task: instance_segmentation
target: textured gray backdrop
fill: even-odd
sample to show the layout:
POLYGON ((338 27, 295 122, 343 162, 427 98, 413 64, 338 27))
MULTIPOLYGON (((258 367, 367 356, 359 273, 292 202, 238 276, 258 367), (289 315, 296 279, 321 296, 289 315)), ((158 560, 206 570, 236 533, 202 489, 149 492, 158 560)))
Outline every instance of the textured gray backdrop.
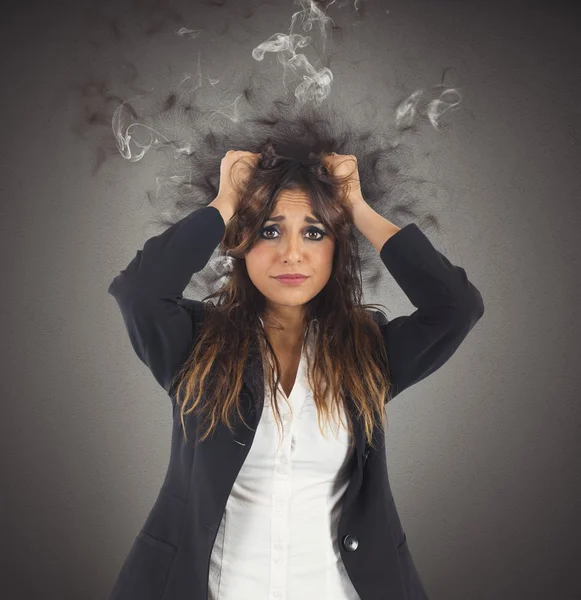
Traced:
MULTIPOLYGON (((368 103, 391 117, 397 98, 439 84, 445 68, 448 83, 462 91, 462 105, 442 116, 442 130, 426 127, 406 140, 417 153, 416 171, 448 192, 434 207, 444 231, 429 237, 454 263, 462 265, 484 297, 486 313, 457 353, 442 369, 400 396, 389 408, 388 462, 394 494, 421 575, 431 599, 570 600, 581 597, 578 573, 580 529, 580 321, 576 307, 580 297, 580 26, 573 9, 557 3, 448 1, 412 2, 339 2, 328 11, 345 29, 341 46, 327 40, 335 55, 333 93, 368 103), (353 4, 364 5, 366 18, 358 17, 353 4), (362 60, 354 67, 341 60, 362 60)), ((118 76, 123 57, 137 65, 147 88, 195 72, 200 48, 203 76, 219 79, 215 89, 226 96, 236 72, 279 73, 275 58, 254 62, 250 50, 277 31, 287 31, 296 6, 288 2, 183 2, 184 22, 172 18, 173 3, 86 3, 12 3, 2 14, 2 124, 0 244, 2 252, 1 371, 1 528, 0 595, 8 600, 104 600, 161 484, 169 454, 171 416, 169 400, 133 353, 114 299, 106 293, 108 284, 152 234, 145 225, 152 212, 145 199, 161 164, 154 151, 135 164, 113 155, 96 170, 96 150, 112 132, 109 124, 87 128, 99 94, 78 88, 83 81, 116 73, 118 102, 134 95, 118 76), (176 38, 180 26, 203 29, 198 39, 176 38), (133 25, 130 33, 117 37, 112 21, 133 25)), ((398 287, 389 285, 365 300, 387 304, 391 314, 409 314, 414 309, 398 287)))

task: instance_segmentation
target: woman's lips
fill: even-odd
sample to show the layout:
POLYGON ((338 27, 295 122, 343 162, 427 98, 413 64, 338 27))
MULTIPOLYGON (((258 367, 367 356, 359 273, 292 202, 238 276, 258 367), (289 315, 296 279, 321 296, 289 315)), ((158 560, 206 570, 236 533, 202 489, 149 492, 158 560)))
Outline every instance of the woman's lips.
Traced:
POLYGON ((305 276, 306 277, 276 277, 275 279, 282 283, 289 284, 299 284, 305 281, 305 280, 309 278, 305 276))

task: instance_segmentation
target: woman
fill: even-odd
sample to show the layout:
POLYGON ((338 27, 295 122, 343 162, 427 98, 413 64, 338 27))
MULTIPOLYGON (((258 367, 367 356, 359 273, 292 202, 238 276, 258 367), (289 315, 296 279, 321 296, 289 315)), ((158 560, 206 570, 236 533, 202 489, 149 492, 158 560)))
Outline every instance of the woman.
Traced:
POLYGON ((450 264, 413 222, 401 229, 374 211, 364 200, 355 156, 321 153, 316 156, 281 155, 268 143, 260 153, 229 151, 221 162, 219 191, 214 200, 148 240, 108 289, 118 302, 134 349, 172 400, 174 420, 170 461, 162 488, 121 569, 108 600, 243 600, 312 598, 418 600, 427 598, 413 561, 390 489, 385 454, 385 403, 435 371, 450 358, 484 312, 482 298, 462 268, 450 264), (366 237, 417 310, 388 322, 381 312, 366 310, 362 302, 353 225, 366 237), (203 270, 219 243, 233 267, 217 293, 218 303, 188 300, 182 295, 193 274, 203 270), (295 273, 305 276, 300 280, 282 280, 278 277, 295 273))

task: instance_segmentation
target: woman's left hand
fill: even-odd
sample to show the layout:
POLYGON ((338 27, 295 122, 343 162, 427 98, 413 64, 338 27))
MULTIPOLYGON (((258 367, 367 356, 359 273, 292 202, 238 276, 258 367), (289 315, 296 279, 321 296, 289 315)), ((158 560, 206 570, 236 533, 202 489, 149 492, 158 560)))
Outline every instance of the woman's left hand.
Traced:
POLYGON ((357 204, 364 201, 362 194, 358 169, 357 159, 355 155, 341 155, 334 153, 327 153, 323 159, 323 162, 333 177, 334 176, 342 180, 346 179, 347 187, 347 198, 350 203, 352 209, 357 204))

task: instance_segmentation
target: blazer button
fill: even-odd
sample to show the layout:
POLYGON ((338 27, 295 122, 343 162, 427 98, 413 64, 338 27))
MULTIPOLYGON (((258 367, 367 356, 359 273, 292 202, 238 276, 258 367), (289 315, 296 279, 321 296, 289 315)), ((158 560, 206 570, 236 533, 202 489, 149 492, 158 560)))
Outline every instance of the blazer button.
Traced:
POLYGON ((366 449, 363 456, 363 462, 365 463, 366 459, 367 460, 370 450, 368 449, 366 449))
POLYGON ((344 536, 343 540, 343 544, 344 548, 348 551, 353 551, 357 549, 359 542, 357 536, 349 534, 349 535, 344 536))

